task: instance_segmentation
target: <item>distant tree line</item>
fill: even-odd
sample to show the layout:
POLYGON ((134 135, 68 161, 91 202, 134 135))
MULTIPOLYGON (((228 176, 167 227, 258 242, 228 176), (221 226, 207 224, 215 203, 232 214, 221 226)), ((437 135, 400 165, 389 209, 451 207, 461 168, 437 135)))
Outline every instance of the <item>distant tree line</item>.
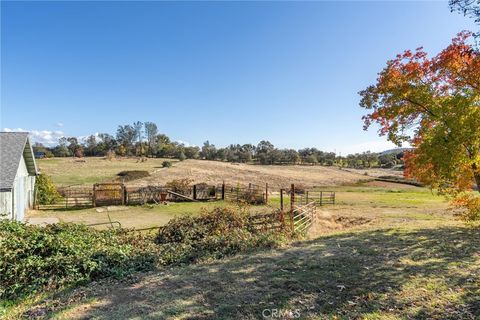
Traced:
POLYGON ((218 148, 206 140, 202 147, 186 145, 172 140, 166 135, 158 132, 157 124, 150 122, 142 123, 138 121, 131 124, 119 125, 115 136, 105 133, 90 136, 80 140, 75 137, 61 137, 55 147, 47 147, 39 143, 34 144, 34 151, 48 157, 119 156, 131 156, 186 159, 198 159, 222 161, 238 163, 255 163, 269 165, 300 164, 347 167, 354 168, 362 168, 381 167, 390 168, 403 164, 403 152, 397 152, 381 154, 368 152, 339 156, 332 152, 326 152, 313 148, 306 148, 298 150, 276 148, 271 142, 263 140, 256 145, 250 144, 232 144, 227 147, 218 148))

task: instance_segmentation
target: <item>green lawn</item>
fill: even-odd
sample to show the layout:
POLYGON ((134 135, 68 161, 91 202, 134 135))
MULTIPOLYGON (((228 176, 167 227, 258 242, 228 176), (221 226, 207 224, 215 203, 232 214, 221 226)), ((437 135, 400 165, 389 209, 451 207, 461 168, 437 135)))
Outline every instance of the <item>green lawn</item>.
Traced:
POLYGON ((37 159, 37 164, 41 172, 43 172, 51 176, 54 183, 60 186, 91 184, 106 181, 111 181, 117 178, 118 173, 125 170, 145 170, 151 172, 162 167, 163 161, 167 160, 173 162, 178 160, 155 158, 150 158, 143 163, 136 158, 119 158, 112 160, 107 160, 102 157, 88 157, 83 159, 65 158, 37 159))

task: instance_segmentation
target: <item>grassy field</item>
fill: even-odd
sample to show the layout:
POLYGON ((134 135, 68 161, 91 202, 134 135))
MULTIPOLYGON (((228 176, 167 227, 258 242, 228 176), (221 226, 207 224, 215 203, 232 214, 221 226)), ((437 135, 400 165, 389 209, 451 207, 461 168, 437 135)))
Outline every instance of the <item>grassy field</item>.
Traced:
MULTIPOLYGON (((355 224, 355 219, 362 218, 368 220, 370 225, 401 224, 419 220, 426 221, 433 221, 452 218, 443 213, 446 207, 444 199, 433 194, 427 189, 395 184, 384 183, 381 187, 377 185, 372 186, 368 183, 362 183, 350 186, 334 186, 326 188, 336 192, 337 204, 333 206, 326 206, 319 208, 321 220, 317 226, 320 230, 342 228, 342 222, 355 224), (340 225, 337 221, 341 221, 340 225)), ((222 201, 215 202, 199 202, 169 203, 168 204, 120 207, 93 208, 73 210, 38 210, 30 212, 26 218, 38 220, 54 218, 59 220, 57 221, 90 224, 108 222, 109 218, 114 221, 119 221, 124 228, 145 228, 165 225, 173 217, 198 214, 203 210, 210 210, 217 206, 233 205, 222 201)), ((265 212, 280 207, 280 200, 278 194, 274 194, 269 197, 268 206, 253 206, 249 209, 254 212, 265 212)), ((289 205, 289 197, 284 197, 284 204, 286 209, 289 205)), ((97 228, 104 228, 108 226, 104 225, 97 228)))
MULTIPOLYGON (((111 160, 107 160, 101 157, 90 157, 81 159, 67 158, 61 158, 39 159, 37 161, 40 171, 51 176, 54 183, 60 186, 90 184, 106 181, 111 181, 117 178, 118 173, 125 170, 144 170, 152 172, 163 167, 161 163, 167 159, 149 159, 144 163, 135 158, 128 158, 111 160)), ((167 160, 175 163, 176 160, 169 159, 167 160)))
MULTIPOLYGON (((318 189, 336 191, 336 204, 318 208, 319 218, 310 230, 307 238, 280 249, 259 252, 203 264, 159 269, 148 273, 140 273, 122 280, 106 280, 73 289, 68 289, 26 302, 16 308, 12 318, 19 316, 64 319, 263 319, 480 319, 480 254, 478 249, 480 234, 475 227, 466 225, 456 220, 444 199, 423 188, 378 181, 358 182, 365 175, 351 173, 356 178, 349 184, 336 175, 329 186, 318 189)), ((108 221, 107 211, 113 221, 120 221, 124 227, 142 228, 163 225, 176 216, 197 214, 201 211, 228 204, 221 202, 203 203, 175 203, 167 205, 135 206, 108 211, 101 209, 34 211, 29 217, 42 218, 56 218, 61 221, 91 224, 108 221)), ((91 170, 63 172, 53 165, 50 169, 56 183, 80 182, 79 172, 85 172, 81 179, 111 178, 121 168, 107 164, 108 169, 101 169, 103 159, 95 159, 91 170)), ((268 211, 279 207, 278 193, 270 195, 269 205, 252 207, 252 211, 268 211)), ((139 164, 147 170, 153 170, 155 160, 139 164)), ((133 168, 138 169, 136 163, 125 160, 133 168)), ((57 159, 41 161, 41 168, 46 163, 57 159)), ((61 169, 67 164, 61 159, 61 169)), ((286 196, 284 206, 290 205, 286 196)))
MULTIPOLYGON (((465 225, 455 220, 444 199, 422 188, 391 184, 364 183, 348 186, 334 186, 328 188, 337 192, 337 205, 319 208, 320 218, 311 231, 308 239, 296 242, 282 249, 264 251, 251 255, 242 255, 219 261, 184 267, 164 268, 148 273, 142 273, 121 281, 106 280, 72 290, 67 290, 39 301, 28 303, 18 308, 30 316, 49 314, 54 319, 135 319, 258 319, 273 312, 285 315, 279 319, 290 319, 297 315, 304 319, 473 319, 480 317, 480 255, 478 249, 480 234, 477 229, 465 225)), ((194 214, 201 205, 213 206, 220 203, 185 203, 162 207, 134 207, 127 211, 115 213, 115 219, 122 219, 122 215, 135 226, 144 226, 148 217, 157 217, 156 223, 164 223, 173 215, 194 214)), ((64 221, 92 222, 99 213, 90 210, 71 212, 54 212, 64 221)), ((270 206, 278 206, 278 197, 272 196, 270 206)))
POLYGON ((288 186, 292 183, 299 183, 309 186, 328 186, 354 183, 360 179, 365 179, 381 175, 394 175, 401 176, 401 172, 397 171, 376 169, 362 170, 341 170, 335 167, 311 166, 295 166, 291 165, 279 166, 269 166, 242 164, 236 164, 216 161, 196 160, 188 160, 181 162, 170 159, 149 159, 142 163, 136 158, 121 158, 109 160, 99 157, 81 159, 63 158, 41 159, 37 161, 41 171, 52 176, 54 183, 64 186, 68 185, 89 184, 105 181, 111 181, 117 178, 118 173, 125 170, 147 170, 152 176, 129 182, 128 185, 154 185, 163 184, 174 179, 185 178, 191 179, 196 183, 203 183, 219 184, 223 181, 230 183, 239 183, 244 184, 253 183, 261 185, 268 183, 273 190, 288 186), (169 168, 161 168, 164 160, 172 161, 173 166, 169 168))

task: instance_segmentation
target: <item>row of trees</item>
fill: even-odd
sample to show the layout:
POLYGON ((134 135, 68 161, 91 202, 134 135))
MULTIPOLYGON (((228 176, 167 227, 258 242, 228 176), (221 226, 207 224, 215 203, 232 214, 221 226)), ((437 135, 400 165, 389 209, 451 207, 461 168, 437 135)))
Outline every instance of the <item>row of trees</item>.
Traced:
POLYGON ((83 139, 79 139, 75 137, 62 137, 55 147, 46 147, 37 143, 34 147, 35 151, 44 153, 46 157, 54 156, 59 157, 105 156, 109 155, 154 157, 186 159, 200 159, 244 163, 275 164, 317 164, 329 166, 335 165, 358 168, 365 168, 378 166, 391 167, 401 163, 401 156, 377 154, 368 152, 341 157, 332 152, 326 152, 313 148, 306 148, 298 150, 276 148, 271 142, 263 140, 256 145, 250 144, 232 144, 227 147, 218 148, 207 140, 202 147, 190 146, 171 140, 167 135, 159 133, 156 123, 150 122, 141 122, 137 121, 130 125, 119 125, 115 137, 107 133, 91 135, 83 139))

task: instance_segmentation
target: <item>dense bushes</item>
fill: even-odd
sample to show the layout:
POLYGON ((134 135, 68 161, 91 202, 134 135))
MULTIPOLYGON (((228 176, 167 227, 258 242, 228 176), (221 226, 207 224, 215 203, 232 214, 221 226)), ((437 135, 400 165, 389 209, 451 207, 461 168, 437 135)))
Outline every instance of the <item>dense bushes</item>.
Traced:
POLYGON ((193 262, 212 259, 217 259, 240 252, 244 252, 255 248, 276 246, 285 240, 284 235, 278 233, 261 231, 256 228, 248 213, 242 210, 230 208, 217 208, 210 212, 204 213, 197 217, 183 217, 172 220, 163 228, 159 232, 156 238, 156 242, 161 246, 161 264, 193 262))
POLYGON ((38 175, 36 179, 37 203, 41 205, 46 205, 55 203, 60 197, 60 195, 57 190, 50 177, 43 173, 38 175))
POLYGON ((256 228, 247 212, 236 208, 217 208, 210 212, 204 213, 197 217, 187 217, 171 220, 155 237, 121 231, 97 231, 83 225, 65 224, 49 225, 45 227, 31 226, 15 221, 0 220, 0 300, 9 299, 17 299, 39 291, 48 290, 110 276, 119 277, 134 271, 148 270, 158 265, 166 265, 195 262, 221 258, 233 254, 259 248, 273 247, 281 243, 286 238, 280 233, 260 231, 256 228))
POLYGON ((153 254, 149 255, 146 250, 138 250, 135 245, 130 243, 134 239, 128 239, 112 231, 96 231, 85 226, 69 224, 50 225, 46 227, 30 226, 18 222, 7 220, 1 220, 0 225, 0 298, 14 299, 43 289, 54 288, 61 286, 108 276, 120 276, 133 270, 140 270, 152 267, 155 260, 153 254))
POLYGON ((456 211, 456 215, 462 220, 468 222, 480 221, 480 197, 472 192, 465 192, 467 193, 462 193, 458 195, 453 199, 452 203, 456 211))

